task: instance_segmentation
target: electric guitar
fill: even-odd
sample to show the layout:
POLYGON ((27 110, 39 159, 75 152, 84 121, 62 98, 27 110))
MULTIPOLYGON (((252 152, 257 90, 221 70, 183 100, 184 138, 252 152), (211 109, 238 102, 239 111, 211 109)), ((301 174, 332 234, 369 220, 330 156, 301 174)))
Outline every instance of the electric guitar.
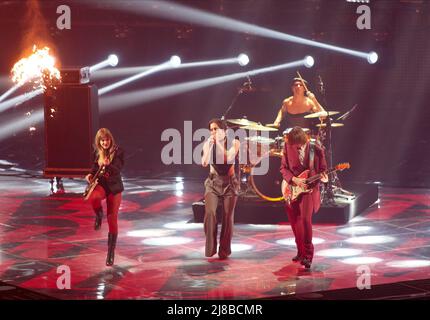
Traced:
MULTIPOLYGON (((297 200, 301 194, 312 192, 313 189, 309 185, 321 179, 323 174, 317 174, 313 176, 309 177, 310 170, 309 169, 302 172, 297 178, 307 179, 305 181, 306 186, 304 187, 299 186, 292 183, 290 184, 283 179, 281 187, 285 201, 289 204, 297 200)), ((337 171, 342 171, 350 168, 350 163, 340 163, 334 167, 324 172, 328 175, 337 171)))
MULTIPOLYGON (((90 181, 83 194, 84 200, 88 200, 88 199, 95 188, 98 184, 99 178, 103 176, 105 173, 106 169, 106 165, 102 165, 101 167, 100 165, 98 170, 95 174, 90 181)), ((115 146, 110 154, 107 155, 111 162, 114 156, 114 155, 118 148, 118 146, 115 146)))

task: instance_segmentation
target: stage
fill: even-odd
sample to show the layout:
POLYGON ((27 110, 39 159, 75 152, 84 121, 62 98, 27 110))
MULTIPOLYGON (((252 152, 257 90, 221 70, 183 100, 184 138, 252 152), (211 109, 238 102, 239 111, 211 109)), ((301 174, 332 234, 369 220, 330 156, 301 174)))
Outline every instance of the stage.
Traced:
MULTIPOLYGON (((321 207, 313 218, 313 223, 321 223, 339 225, 345 224, 378 201, 378 186, 374 184, 350 184, 346 188, 354 195, 350 197, 342 196, 344 197, 337 196, 333 197, 331 201, 323 201, 321 207)), ((268 201, 260 197, 255 193, 252 195, 240 196, 235 211, 235 222, 242 223, 275 224, 288 222, 288 218, 284 211, 285 201, 268 201)), ((193 222, 204 222, 205 209, 204 198, 199 201, 193 203, 193 222)), ((222 204, 218 204, 217 217, 221 222, 222 212, 222 204)))
MULTIPOLYGON (((269 300, 430 299, 430 109, 427 105, 430 69, 430 1, 416 0, 240 0, 74 1, 10 0, 0 2, 0 32, 3 46, 0 52, 0 300, 91 300, 139 300, 139 311, 157 310, 155 318, 170 317, 162 304, 207 304, 214 300, 225 305, 263 303, 269 300), (330 190, 343 191, 343 197, 329 198, 312 217, 314 254, 310 270, 291 260, 297 253, 294 237, 285 210, 280 186, 290 170, 298 190, 328 175, 330 190), (215 171, 235 185, 233 161, 241 195, 235 208, 232 254, 228 259, 205 258, 204 205, 205 179, 215 171), (96 188, 90 199, 98 210, 103 193, 98 184, 114 194, 103 201, 104 215, 101 230, 94 231, 95 214, 82 195, 87 186, 96 188), (299 180, 308 167, 313 176, 299 180), (119 206, 117 235, 116 214, 119 206)), ((300 217, 294 229, 299 243, 309 238, 310 201, 303 201, 292 217, 300 217)), ((207 194, 218 196, 228 190, 218 177, 206 183, 207 194)), ((294 310, 308 313, 306 308, 286 307, 283 300, 273 317, 265 313, 265 318, 275 319, 294 310)), ((224 224, 224 234, 229 236, 230 224, 224 224)))
POLYGON ((25 174, 10 168, 3 171, 0 180, 0 278, 3 297, 7 297, 7 288, 17 287, 32 294, 22 295, 22 299, 199 299, 332 299, 361 299, 390 297, 397 294, 428 296, 428 285, 400 285, 406 281, 420 282, 430 277, 430 190, 380 187, 380 201, 344 225, 314 224, 315 257, 310 272, 290 260, 295 254, 293 235, 289 224, 235 224, 232 256, 226 260, 204 257, 204 235, 202 223, 193 223, 192 203, 202 198, 203 182, 178 178, 162 179, 127 178, 119 218, 119 234, 114 267, 105 267, 107 244, 107 224, 104 218, 101 231, 93 231, 93 214, 88 204, 84 203, 80 195, 85 185, 82 180, 64 180, 66 194, 50 195, 49 180, 25 174), (409 290, 357 290, 359 266, 369 267, 371 288, 379 288, 383 285, 400 286, 409 290), (57 289, 57 279, 62 275, 56 271, 59 266, 69 266, 71 274, 70 289, 57 289), (348 290, 354 294, 341 294, 348 290))

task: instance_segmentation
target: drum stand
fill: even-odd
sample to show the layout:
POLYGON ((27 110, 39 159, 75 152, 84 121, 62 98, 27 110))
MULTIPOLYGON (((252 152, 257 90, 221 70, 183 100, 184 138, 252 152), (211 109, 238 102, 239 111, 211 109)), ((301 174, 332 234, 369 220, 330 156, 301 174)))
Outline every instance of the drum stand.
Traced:
MULTIPOLYGON (((355 198, 355 196, 353 193, 342 188, 340 180, 336 172, 334 172, 328 176, 328 182, 322 193, 322 203, 330 205, 334 205, 336 203, 335 199, 336 197, 343 198, 347 200, 351 200, 355 198)), ((332 136, 332 119, 327 111, 326 131, 323 139, 327 141, 325 151, 326 151, 328 168, 333 168, 333 159, 332 136)), ((322 85, 322 80, 320 93, 322 94, 324 102, 327 105, 325 97, 325 91, 322 85)))
POLYGON ((240 181, 239 198, 244 199, 251 199, 258 198, 258 196, 251 184, 250 179, 250 175, 251 169, 249 168, 248 170, 247 164, 245 168, 242 172, 242 167, 240 170, 240 174, 239 179, 240 181))

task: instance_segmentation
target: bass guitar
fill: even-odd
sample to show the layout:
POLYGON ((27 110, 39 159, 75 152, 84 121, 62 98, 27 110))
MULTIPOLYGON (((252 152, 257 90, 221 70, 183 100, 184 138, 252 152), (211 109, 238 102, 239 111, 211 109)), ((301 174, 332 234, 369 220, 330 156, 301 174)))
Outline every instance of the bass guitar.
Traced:
MULTIPOLYGON (((88 200, 88 199, 95 188, 98 184, 100 177, 101 177, 105 174, 106 170, 106 165, 102 165, 101 167, 100 165, 98 170, 95 174, 90 181, 83 194, 84 200, 88 200)), ((112 152, 107 155, 108 159, 109 158, 111 162, 118 148, 118 146, 115 146, 112 151, 112 152)))

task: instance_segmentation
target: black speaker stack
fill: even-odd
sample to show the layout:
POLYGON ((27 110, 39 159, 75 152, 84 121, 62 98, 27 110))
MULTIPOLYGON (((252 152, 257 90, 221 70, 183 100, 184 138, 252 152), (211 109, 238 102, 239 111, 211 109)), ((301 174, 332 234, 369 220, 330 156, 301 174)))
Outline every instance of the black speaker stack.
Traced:
POLYGON ((80 74, 80 69, 66 69, 61 71, 62 77, 62 82, 54 88, 49 88, 45 91, 44 98, 45 142, 45 160, 44 177, 81 177, 88 173, 91 167, 93 156, 93 144, 95 135, 99 127, 98 98, 98 90, 96 86, 89 82, 82 81, 80 74))

